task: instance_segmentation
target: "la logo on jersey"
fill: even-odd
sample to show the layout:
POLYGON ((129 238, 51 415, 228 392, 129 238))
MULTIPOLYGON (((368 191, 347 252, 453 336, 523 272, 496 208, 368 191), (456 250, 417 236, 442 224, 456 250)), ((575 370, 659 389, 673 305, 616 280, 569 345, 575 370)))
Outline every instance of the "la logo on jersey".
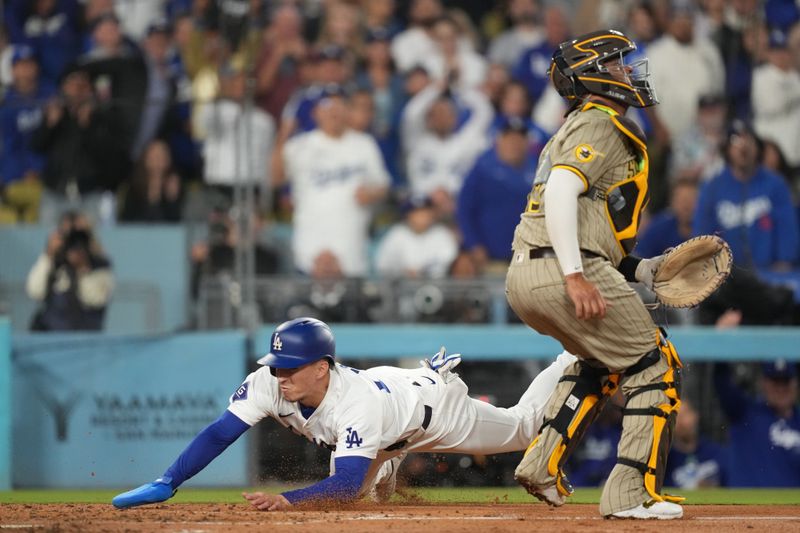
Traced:
POLYGON ((280 351, 282 350, 282 342, 278 334, 276 334, 272 344, 273 350, 280 351))
POLYGON ((345 440, 348 449, 354 447, 360 447, 364 439, 358 437, 357 431, 350 427, 347 428, 348 435, 345 440))

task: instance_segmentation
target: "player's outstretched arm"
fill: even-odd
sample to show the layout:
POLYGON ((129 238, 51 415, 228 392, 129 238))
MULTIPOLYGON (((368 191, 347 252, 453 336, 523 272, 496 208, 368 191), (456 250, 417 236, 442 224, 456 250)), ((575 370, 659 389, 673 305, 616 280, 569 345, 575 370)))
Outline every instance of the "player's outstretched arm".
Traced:
POLYGON ((225 411, 217 420, 200 432, 167 470, 164 475, 153 482, 145 484, 135 489, 118 495, 112 500, 112 504, 118 509, 122 509, 165 501, 174 495, 181 484, 199 472, 247 430, 251 427, 229 411, 225 411))
POLYGON ((266 511, 283 510, 297 504, 311 502, 336 502, 347 503, 357 498, 372 460, 367 457, 357 456, 335 457, 335 474, 317 483, 306 488, 285 492, 281 494, 265 494, 261 492, 249 493, 243 493, 243 497, 251 503, 257 509, 266 511))

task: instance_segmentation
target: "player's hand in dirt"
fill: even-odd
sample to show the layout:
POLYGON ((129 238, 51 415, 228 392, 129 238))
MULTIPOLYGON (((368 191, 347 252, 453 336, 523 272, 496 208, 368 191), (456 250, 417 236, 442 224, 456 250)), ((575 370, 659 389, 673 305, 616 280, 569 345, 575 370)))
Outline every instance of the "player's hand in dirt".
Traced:
POLYGON ((289 509, 293 506, 282 494, 265 494, 261 492, 256 492, 254 493, 242 493, 243 497, 251 503, 256 508, 263 511, 276 511, 289 509))
POLYGON ((173 489, 170 483, 171 479, 163 477, 153 482, 145 484, 135 489, 120 494, 113 498, 112 503, 117 509, 126 509, 132 507, 149 504, 162 502, 172 497, 177 491, 177 489, 173 489))
POLYGON ((566 276, 566 293, 575 306, 575 311, 577 318, 581 319, 602 318, 606 315, 607 303, 600 292, 595 285, 584 277, 582 273, 579 272, 566 276))

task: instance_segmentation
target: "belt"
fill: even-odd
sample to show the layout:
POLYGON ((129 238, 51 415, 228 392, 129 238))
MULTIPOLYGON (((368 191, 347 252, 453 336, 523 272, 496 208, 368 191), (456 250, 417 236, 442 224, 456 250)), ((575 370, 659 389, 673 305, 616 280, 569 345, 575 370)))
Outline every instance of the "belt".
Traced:
MULTIPOLYGON (((538 248, 533 248, 529 250, 529 259, 552 258, 557 258, 557 255, 552 247, 540 247, 538 248)), ((597 253, 584 249, 580 249, 581 255, 585 258, 600 258, 605 259, 605 257, 597 253)))
MULTIPOLYGON (((424 416, 423 421, 421 425, 423 431, 427 429, 431 421, 432 413, 432 407, 424 404, 424 416)), ((393 451, 398 450, 404 448, 408 444, 408 440, 404 439, 393 444, 386 448, 385 451, 393 451)))

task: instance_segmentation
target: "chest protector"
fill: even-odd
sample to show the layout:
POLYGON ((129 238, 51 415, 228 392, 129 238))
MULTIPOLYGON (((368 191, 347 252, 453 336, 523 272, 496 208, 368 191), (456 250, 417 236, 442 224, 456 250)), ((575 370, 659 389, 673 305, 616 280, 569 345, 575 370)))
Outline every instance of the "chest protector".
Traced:
POLYGON ((612 231, 624 255, 628 255, 635 246, 641 215, 649 201, 648 186, 649 161, 644 134, 635 122, 607 107, 590 102, 583 107, 583 111, 593 107, 608 113, 616 128, 625 135, 636 153, 636 160, 632 165, 627 178, 613 184, 605 192, 592 186, 584 194, 595 200, 606 200, 606 212, 612 231))

